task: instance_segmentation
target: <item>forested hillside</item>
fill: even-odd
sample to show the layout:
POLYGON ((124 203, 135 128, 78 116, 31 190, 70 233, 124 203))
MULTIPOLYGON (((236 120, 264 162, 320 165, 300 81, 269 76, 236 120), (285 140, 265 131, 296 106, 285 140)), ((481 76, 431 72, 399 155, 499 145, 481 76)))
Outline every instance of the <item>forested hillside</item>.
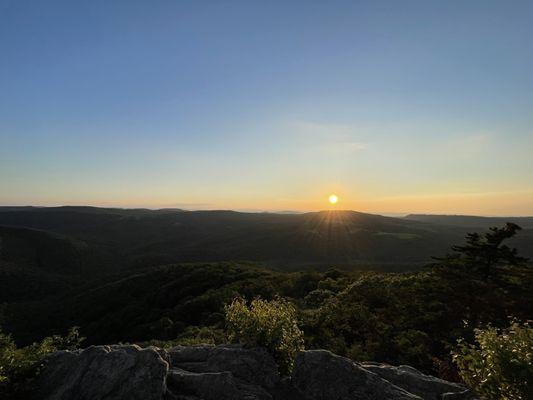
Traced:
MULTIPOLYGON (((454 243, 460 242, 470 228, 421 222, 348 211, 329 211, 301 214, 244 213, 229 211, 205 211, 104 209, 87 207, 58 207, 54 208, 0 208, 0 226, 20 227, 44 231, 68 240, 73 248, 68 257, 74 258, 70 266, 81 274, 110 273, 128 269, 183 262, 203 262, 247 260, 286 270, 299 270, 311 267, 326 269, 332 265, 348 268, 396 271, 416 268, 431 260, 432 256, 441 254, 454 243)), ((514 243, 525 256, 533 257, 533 229, 524 229, 514 243)), ((31 247, 36 240, 34 233, 27 232, 26 240, 31 247)), ((11 245, 9 249, 3 251, 18 252, 16 243, 11 245)), ((22 243, 22 232, 18 234, 20 246, 28 246, 22 243)), ((4 241, 10 241, 9 234, 4 232, 4 241)))
POLYGON ((274 272, 246 264, 195 264, 166 266, 131 275, 84 284, 62 295, 43 301, 8 303, 4 308, 3 328, 13 333, 20 343, 28 343, 50 334, 63 332, 76 324, 87 338, 87 344, 177 340, 207 342, 223 342, 223 306, 237 296, 271 299, 278 295, 293 300, 300 311, 299 317, 308 348, 326 348, 358 360, 374 360, 395 363, 406 363, 430 371, 449 361, 450 352, 459 337, 472 338, 473 328, 488 323, 506 327, 510 315, 523 320, 531 318, 533 299, 533 272, 525 267, 510 269, 498 278, 486 281, 463 271, 432 269, 425 272, 394 274, 372 273, 347 273, 340 271, 289 273, 274 272))

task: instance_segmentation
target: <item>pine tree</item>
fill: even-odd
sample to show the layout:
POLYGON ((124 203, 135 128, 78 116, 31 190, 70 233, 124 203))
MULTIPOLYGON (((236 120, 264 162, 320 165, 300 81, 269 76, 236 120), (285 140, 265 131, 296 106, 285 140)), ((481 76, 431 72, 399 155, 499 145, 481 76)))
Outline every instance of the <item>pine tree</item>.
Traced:
POLYGON ((507 223, 503 228, 491 227, 489 231, 482 235, 478 233, 468 233, 466 237, 466 244, 461 246, 452 246, 453 253, 438 261, 443 261, 447 264, 452 264, 457 265, 459 263, 466 266, 475 271, 481 271, 486 281, 490 277, 495 266, 504 265, 516 266, 524 263, 528 260, 523 257, 519 256, 516 248, 511 248, 502 242, 513 237, 521 230, 521 227, 513 223, 507 223))

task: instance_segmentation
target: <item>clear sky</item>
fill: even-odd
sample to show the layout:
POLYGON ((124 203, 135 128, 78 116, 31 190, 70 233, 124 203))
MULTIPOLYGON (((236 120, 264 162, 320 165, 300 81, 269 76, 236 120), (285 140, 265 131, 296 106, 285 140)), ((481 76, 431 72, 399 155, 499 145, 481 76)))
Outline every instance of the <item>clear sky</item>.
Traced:
POLYGON ((491 215, 533 215, 533 1, 418 1, 227 1, 129 0, 53 1, 0 0, 0 204, 60 205, 77 204, 136 207, 227 208, 257 210, 314 210, 327 208, 327 195, 335 192, 340 198, 337 208, 386 213, 428 212, 491 215))

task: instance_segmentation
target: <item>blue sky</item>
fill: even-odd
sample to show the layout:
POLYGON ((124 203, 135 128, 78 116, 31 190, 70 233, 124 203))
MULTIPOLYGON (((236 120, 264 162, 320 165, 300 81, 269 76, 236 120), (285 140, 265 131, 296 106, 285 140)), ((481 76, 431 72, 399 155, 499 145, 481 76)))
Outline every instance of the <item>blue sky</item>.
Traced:
POLYGON ((0 0, 0 204, 90 204, 94 205, 275 210, 313 210, 327 208, 327 195, 337 193, 341 199, 337 207, 384 213, 423 212, 498 215, 533 215, 533 5, 527 1, 106 1, 48 1, 0 0))

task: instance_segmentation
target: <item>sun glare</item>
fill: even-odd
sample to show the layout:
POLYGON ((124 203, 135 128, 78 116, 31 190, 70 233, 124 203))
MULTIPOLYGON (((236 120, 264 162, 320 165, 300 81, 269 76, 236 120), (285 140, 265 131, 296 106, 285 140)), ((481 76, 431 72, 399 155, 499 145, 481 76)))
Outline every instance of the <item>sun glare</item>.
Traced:
POLYGON ((328 199, 330 204, 335 205, 338 201, 338 196, 334 194, 331 194, 328 199))

